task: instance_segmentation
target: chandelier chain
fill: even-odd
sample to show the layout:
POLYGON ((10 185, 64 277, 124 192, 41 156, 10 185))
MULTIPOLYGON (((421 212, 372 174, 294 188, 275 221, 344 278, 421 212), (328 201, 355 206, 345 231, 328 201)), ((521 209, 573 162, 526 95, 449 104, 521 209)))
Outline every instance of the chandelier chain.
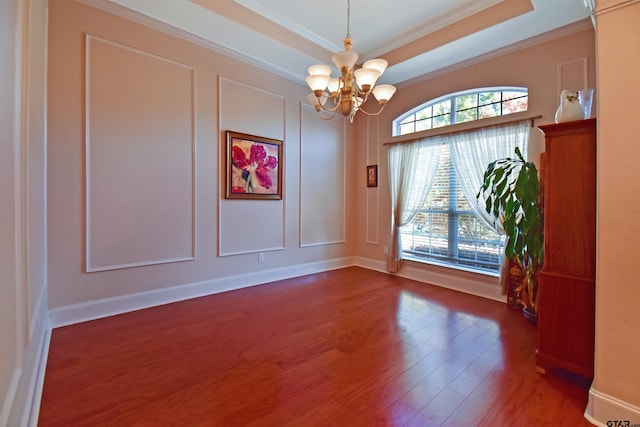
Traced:
POLYGON ((348 0, 347 3, 348 3, 347 12, 347 33, 346 37, 351 38, 350 29, 350 0, 348 0))

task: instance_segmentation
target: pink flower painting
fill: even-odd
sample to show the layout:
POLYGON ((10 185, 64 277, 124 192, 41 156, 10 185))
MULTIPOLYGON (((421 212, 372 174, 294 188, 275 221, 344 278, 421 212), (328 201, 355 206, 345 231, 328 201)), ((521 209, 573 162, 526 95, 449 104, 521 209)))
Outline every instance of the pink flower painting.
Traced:
POLYGON ((231 140, 230 153, 232 169, 231 174, 231 194, 279 195, 279 189, 278 174, 280 145, 260 142, 249 140, 235 138, 231 140))

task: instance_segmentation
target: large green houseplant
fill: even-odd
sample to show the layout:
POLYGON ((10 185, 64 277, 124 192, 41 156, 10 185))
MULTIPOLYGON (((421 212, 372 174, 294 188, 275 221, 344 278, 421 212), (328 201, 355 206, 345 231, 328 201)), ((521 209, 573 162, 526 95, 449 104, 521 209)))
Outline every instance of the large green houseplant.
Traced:
POLYGON ((486 211, 499 221, 506 235, 505 254, 507 258, 515 260, 523 272, 523 279, 516 290, 519 294, 519 301, 528 312, 537 314, 538 274, 543 265, 544 254, 543 214, 540 204, 540 186, 537 169, 534 163, 525 160, 519 148, 515 147, 516 158, 506 158, 497 160, 489 164, 484 174, 483 183, 477 195, 478 199, 483 198, 486 204, 486 211))

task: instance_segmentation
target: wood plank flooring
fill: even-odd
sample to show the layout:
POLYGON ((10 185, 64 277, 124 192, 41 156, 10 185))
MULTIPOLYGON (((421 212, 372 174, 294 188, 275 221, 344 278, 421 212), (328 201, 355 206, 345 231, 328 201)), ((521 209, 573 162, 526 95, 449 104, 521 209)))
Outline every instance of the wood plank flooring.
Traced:
POLYGON ((52 334, 38 426, 351 426, 590 426, 584 418, 588 389, 550 374, 542 375, 535 373, 536 330, 519 313, 500 303, 360 268, 354 267, 296 278, 55 329, 52 334))

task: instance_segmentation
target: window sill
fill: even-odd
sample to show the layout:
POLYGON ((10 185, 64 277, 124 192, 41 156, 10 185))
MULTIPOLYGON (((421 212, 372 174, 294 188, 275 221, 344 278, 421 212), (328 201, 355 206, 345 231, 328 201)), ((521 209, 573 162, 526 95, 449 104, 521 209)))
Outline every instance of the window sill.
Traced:
POLYGON ((467 267, 460 265, 434 261, 408 255, 403 255, 403 260, 414 262, 420 264, 424 264, 435 267, 448 270, 454 270, 458 272, 467 273, 475 275, 478 275, 495 278, 499 278, 500 276, 499 272, 494 272, 485 270, 475 269, 467 267))
POLYGON ((405 262, 397 274, 402 276, 428 284, 442 287, 502 302, 506 302, 506 296, 502 294, 499 277, 497 273, 475 270, 468 268, 442 263, 433 262, 430 260, 418 259, 410 257, 404 257, 405 262))

